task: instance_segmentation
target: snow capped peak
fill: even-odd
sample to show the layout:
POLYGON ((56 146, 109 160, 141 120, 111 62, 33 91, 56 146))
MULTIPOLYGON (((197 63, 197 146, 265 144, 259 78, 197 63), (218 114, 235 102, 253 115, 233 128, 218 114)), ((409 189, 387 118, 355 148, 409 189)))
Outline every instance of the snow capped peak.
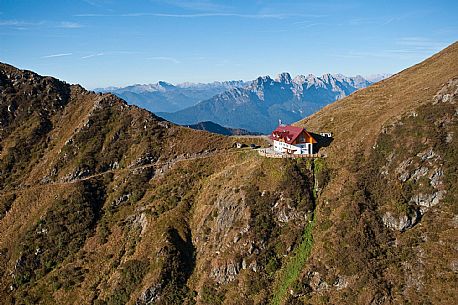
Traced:
POLYGON ((159 86, 163 88, 174 88, 176 87, 172 84, 164 81, 160 81, 156 84, 159 86))
POLYGON ((209 83, 200 83, 186 82, 175 85, 177 86, 175 87, 184 88, 203 89, 215 87, 218 87, 230 89, 239 87, 243 87, 247 85, 247 82, 246 82, 242 80, 230 80, 228 81, 216 81, 209 83))
POLYGON ((269 82, 272 81, 272 78, 268 75, 264 76, 261 76, 256 79, 259 81, 260 81, 264 82, 269 81, 269 82))
POLYGON ((314 74, 308 74, 306 79, 309 84, 314 84, 318 82, 319 82, 318 76, 317 78, 314 74))
POLYGON ((335 80, 334 76, 330 73, 326 73, 322 75, 322 79, 329 81, 331 80, 335 80))
POLYGON ((274 79, 278 82, 286 84, 291 84, 292 80, 290 74, 286 72, 283 72, 283 73, 276 75, 278 76, 274 79))
POLYGON ((301 84, 305 82, 307 78, 305 77, 307 76, 302 75, 298 75, 294 77, 293 82, 293 83, 297 84, 301 84))
POLYGON ((260 90, 268 83, 272 83, 273 81, 270 77, 270 76, 266 75, 268 76, 260 76, 251 83, 250 88, 256 90, 260 90))
POLYGON ((349 80, 350 78, 342 74, 338 73, 339 74, 334 74, 333 77, 335 79, 338 81, 343 82, 349 82, 349 80))
POLYGON ((321 81, 313 74, 308 74, 307 76, 303 75, 298 75, 293 79, 293 83, 297 86, 303 86, 305 83, 306 85, 304 86, 308 87, 312 85, 315 85, 321 81))
POLYGON ((152 92, 159 92, 157 91, 163 92, 175 89, 175 86, 169 83, 162 81, 160 81, 154 84, 136 84, 121 88, 119 88, 115 91, 122 92, 126 92, 126 91, 130 92, 139 93, 137 94, 152 92))

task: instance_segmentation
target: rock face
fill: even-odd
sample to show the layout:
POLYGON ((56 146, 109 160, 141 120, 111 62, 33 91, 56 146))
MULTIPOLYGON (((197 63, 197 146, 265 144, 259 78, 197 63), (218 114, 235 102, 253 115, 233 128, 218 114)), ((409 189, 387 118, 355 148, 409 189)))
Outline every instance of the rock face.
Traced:
POLYGON ((268 133, 276 127, 279 119, 286 123, 291 123, 311 114, 328 104, 349 95, 359 89, 368 87, 371 83, 360 76, 354 77, 347 77, 340 74, 334 75, 328 74, 318 77, 311 74, 307 76, 299 75, 292 79, 289 73, 281 73, 274 80, 268 76, 260 77, 243 87, 231 89, 193 106, 174 113, 159 113, 160 116, 179 124, 192 124, 202 121, 210 121, 233 128, 241 128, 257 132, 268 133))
POLYGON ((446 85, 435 95, 433 104, 442 103, 447 103, 456 104, 458 100, 458 77, 455 77, 448 81, 446 85))
POLYGON ((421 214, 415 211, 413 216, 408 215, 404 215, 397 218, 389 212, 387 212, 382 218, 383 223, 388 227, 395 230, 402 232, 413 227, 416 223, 420 220, 421 214))
POLYGON ((215 279, 215 281, 219 284, 226 284, 235 280, 240 271, 242 267, 241 263, 232 262, 228 262, 221 266, 215 267, 211 270, 211 277, 215 279))
POLYGON ((153 304, 159 300, 162 288, 160 284, 157 284, 153 286, 144 291, 137 300, 135 304, 138 305, 148 305, 153 304))
MULTIPOLYGON (((444 160, 443 153, 438 152, 435 147, 451 144, 446 138, 440 138, 439 142, 426 139, 423 141, 421 150, 416 153, 412 150, 409 157, 395 164, 397 159, 406 152, 391 151, 387 159, 388 163, 382 166, 385 176, 390 176, 390 168, 394 168, 394 174, 401 183, 402 187, 410 191, 402 191, 402 202, 397 202, 397 206, 407 211, 388 211, 383 215, 382 220, 385 226, 393 230, 403 232, 412 228, 421 221, 422 217, 430 210, 436 207, 443 202, 447 195, 447 189, 444 182, 444 160)), ((431 104, 412 115, 402 120, 389 129, 385 130, 388 135, 398 133, 400 129, 407 128, 414 128, 416 121, 422 120, 434 109, 445 108, 440 106, 440 103, 447 103, 453 106, 458 100, 458 82, 455 77, 442 87, 435 96, 431 104)), ((433 125, 440 126, 442 130, 447 130, 452 129, 457 120, 456 115, 450 116, 450 112, 445 111, 442 117, 437 117, 433 125)), ((409 143, 403 147, 404 150, 409 148, 413 150, 413 145, 409 143)), ((435 132, 423 132, 430 137, 435 132)), ((453 131, 447 131, 448 134, 453 131)))

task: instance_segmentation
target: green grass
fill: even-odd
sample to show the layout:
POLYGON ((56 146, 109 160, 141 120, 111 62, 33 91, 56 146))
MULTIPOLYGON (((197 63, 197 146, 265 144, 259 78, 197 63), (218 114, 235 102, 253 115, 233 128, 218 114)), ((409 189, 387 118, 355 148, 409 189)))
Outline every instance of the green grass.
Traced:
MULTIPOLYGON (((313 245, 313 237, 312 233, 316 221, 315 212, 315 204, 317 197, 318 190, 316 188, 316 183, 307 187, 312 189, 311 195, 312 205, 311 213, 312 219, 306 226, 303 233, 302 241, 294 251, 290 259, 282 269, 280 270, 278 283, 274 289, 273 298, 270 304, 279 305, 287 298, 288 289, 293 286, 298 279, 311 253, 313 245)), ((307 161, 304 167, 313 169, 313 180, 316 181, 318 177, 316 176, 325 170, 325 164, 320 160, 315 160, 313 166, 307 161)), ((300 188, 302 190, 305 186, 300 188)))
POLYGON ((312 221, 309 222, 306 227, 303 234, 303 240, 299 246, 295 250, 290 261, 286 265, 280 272, 280 280, 278 285, 275 289, 273 294, 273 298, 271 304, 275 305, 279 305, 285 299, 288 292, 288 288, 292 287, 298 278, 302 270, 310 255, 313 245, 313 237, 312 233, 315 223, 315 213, 312 216, 312 221))

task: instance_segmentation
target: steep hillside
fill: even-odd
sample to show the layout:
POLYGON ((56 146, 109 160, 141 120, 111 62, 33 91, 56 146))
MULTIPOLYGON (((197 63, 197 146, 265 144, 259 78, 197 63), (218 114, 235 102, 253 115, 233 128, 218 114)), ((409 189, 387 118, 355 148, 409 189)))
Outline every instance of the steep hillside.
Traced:
POLYGON ((334 133, 333 143, 322 151, 328 158, 291 160, 262 158, 253 149, 232 149, 234 139, 176 126, 136 107, 128 106, 116 96, 95 94, 48 77, 43 77, 2 64, 0 68, 0 233, 0 298, 7 304, 368 304, 454 304, 457 298, 457 255, 458 131, 458 43, 431 58, 388 79, 341 100, 299 123, 312 131, 329 131, 334 133))
POLYGON ((451 304, 456 301, 457 267, 457 238, 458 234, 457 211, 457 142, 455 136, 458 130, 458 42, 427 60, 351 96, 328 106, 319 112, 298 123, 312 130, 326 130, 334 133, 334 142, 327 148, 327 163, 332 174, 327 187, 323 190, 317 210, 317 229, 314 236, 315 243, 312 256, 301 275, 301 285, 296 294, 298 300, 306 298, 311 302, 378 304, 451 304))
POLYGON ((248 85, 242 88, 234 88, 201 102, 194 106, 172 113, 157 113, 162 117, 179 124, 193 124, 200 121, 212 121, 221 125, 236 128, 242 128, 248 130, 267 134, 277 126, 279 119, 287 123, 295 122, 315 112, 328 104, 346 96, 359 89, 366 87, 372 83, 360 76, 354 77, 346 77, 340 74, 334 75, 328 74, 318 77, 311 74, 307 76, 299 75, 292 79, 288 73, 281 73, 275 80, 267 76, 258 78, 248 85))
MULTIPOLYGON (((137 214, 131 208, 145 195, 150 179, 158 173, 164 174, 173 164, 213 156, 218 150, 230 148, 233 143, 227 138, 175 126, 156 117, 152 114, 136 107, 127 106, 125 102, 110 94, 102 95, 90 93, 77 86, 71 86, 49 77, 42 77, 28 71, 21 71, 2 63, 0 67, 1 113, 0 146, 1 151, 0 174, 0 208, 1 290, 3 296, 8 295, 7 302, 33 303, 37 300, 53 303, 57 301, 68 305, 68 294, 63 300, 61 294, 79 283, 74 273, 82 274, 96 265, 115 273, 116 268, 112 264, 123 256, 115 256, 106 260, 107 265, 98 264, 98 256, 93 256, 89 265, 77 262, 79 256, 86 252, 85 247, 91 252, 103 251, 107 236, 118 236, 115 226, 118 220, 129 221, 127 216, 137 214), (47 289, 58 292, 61 283, 65 287, 54 302, 47 289)), ((118 244, 111 253, 122 251, 128 244, 118 244)), ((85 301, 92 289, 87 289, 82 296, 85 301)))

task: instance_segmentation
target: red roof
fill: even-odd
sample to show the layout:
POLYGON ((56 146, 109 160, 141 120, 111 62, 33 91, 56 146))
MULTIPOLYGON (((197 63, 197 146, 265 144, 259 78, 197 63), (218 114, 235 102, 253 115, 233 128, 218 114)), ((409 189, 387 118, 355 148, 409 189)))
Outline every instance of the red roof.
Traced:
POLYGON ((293 126, 287 125, 289 126, 282 126, 280 125, 273 131, 269 137, 270 139, 275 140, 282 140, 288 144, 292 144, 299 135, 303 132, 307 135, 312 139, 313 143, 316 143, 316 141, 304 128, 293 126))

